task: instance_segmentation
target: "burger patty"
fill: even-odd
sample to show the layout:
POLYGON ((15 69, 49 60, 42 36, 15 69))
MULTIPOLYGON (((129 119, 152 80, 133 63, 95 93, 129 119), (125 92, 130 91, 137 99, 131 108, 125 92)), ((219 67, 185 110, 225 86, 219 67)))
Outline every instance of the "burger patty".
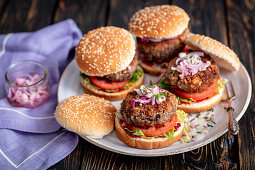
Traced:
POLYGON ((116 73, 113 73, 105 76, 105 78, 109 79, 107 80, 116 81, 123 81, 129 79, 131 79, 133 75, 137 68, 138 61, 137 60, 137 56, 135 55, 134 59, 132 61, 128 67, 127 67, 123 70, 116 73))
POLYGON ((151 103, 139 105, 141 104, 136 102, 135 107, 132 107, 131 102, 131 100, 135 98, 138 100, 139 96, 136 91, 128 93, 127 97, 123 100, 121 104, 121 108, 120 112, 124 119, 126 123, 136 125, 134 126, 142 127, 157 126, 161 126, 166 123, 176 114, 177 104, 177 100, 174 94, 170 93, 171 92, 166 91, 167 93, 166 102, 163 102, 160 104, 151 105, 151 103))
POLYGON ((184 47, 184 43, 183 42, 185 37, 189 30, 188 29, 185 29, 183 33, 174 39, 164 40, 160 42, 155 42, 147 41, 143 42, 142 43, 141 38, 137 38, 137 46, 139 54, 139 58, 140 56, 142 60, 149 62, 169 62, 172 57, 177 53, 184 47))
POLYGON ((185 76, 182 80, 179 72, 175 71, 174 74, 170 67, 176 67, 176 64, 175 64, 177 57, 170 62, 168 68, 168 69, 165 75, 165 83, 174 88, 178 88, 188 92, 199 92, 204 90, 211 86, 214 83, 219 80, 220 76, 218 67, 213 59, 207 55, 203 56, 201 59, 204 63, 210 60, 211 64, 205 71, 198 71, 195 75, 191 75, 185 76))

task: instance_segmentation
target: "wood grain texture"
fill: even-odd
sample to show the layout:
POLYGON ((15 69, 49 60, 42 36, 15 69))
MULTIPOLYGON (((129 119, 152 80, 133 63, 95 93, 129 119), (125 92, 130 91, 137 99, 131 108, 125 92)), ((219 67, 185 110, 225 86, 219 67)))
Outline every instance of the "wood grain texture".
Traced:
POLYGON ((157 5, 168 4, 172 1, 166 0, 161 0, 155 1, 157 0, 152 1, 136 0, 122 0, 120 4, 120 1, 118 0, 112 0, 110 1, 109 18, 107 24, 107 25, 111 25, 121 27, 127 29, 128 29, 128 24, 129 20, 132 16, 134 13, 143 8, 146 7, 154 5, 157 5))
MULTIPOLYGON (((231 47, 237 54, 244 65, 248 71, 252 79, 253 89, 255 88, 255 69, 254 71, 255 61, 254 57, 255 55, 255 0, 246 0, 242 1, 234 0, 226 0, 226 5, 228 12, 227 18, 229 31, 229 42, 231 47)), ((240 121, 240 132, 238 136, 240 141, 239 148, 240 156, 239 154, 240 164, 240 169, 255 169, 255 138, 254 134, 255 128, 255 121, 254 112, 255 114, 254 89, 252 93, 252 98, 249 106, 246 112, 240 121)))
POLYGON ((201 34, 206 35, 219 41, 223 43, 227 44, 227 28, 225 23, 226 21, 225 22, 226 15, 225 17, 224 1, 216 1, 208 0, 210 1, 205 0, 197 1, 193 0, 185 1, 185 4, 183 1, 179 0, 173 0, 173 4, 178 6, 182 8, 187 12, 190 17, 190 28, 193 33, 201 34))
MULTIPOLYGON (((138 10, 147 6, 172 3, 185 9, 191 18, 190 28, 194 33, 205 34, 222 42, 229 45, 237 54, 247 69, 252 79, 253 89, 255 88, 255 74, 254 70, 255 62, 253 56, 255 56, 255 0, 246 0, 242 1, 236 0, 213 1, 201 0, 200 1, 190 0, 185 1, 179 0, 162 0, 158 1, 128 0, 105 0, 87 0, 83 1, 73 0, 45 0, 41 1, 37 0, 32 1, 26 0, 2 0, 0 3, 0 34, 4 33, 26 31, 33 31, 56 22, 69 18, 73 18, 83 33, 95 28, 106 25, 112 25, 122 27, 127 29, 127 23, 131 16, 138 10)), ((253 94, 249 108, 243 117, 240 121, 241 130, 238 136, 233 137, 227 133, 215 141, 205 146, 187 153, 169 156, 149 158, 127 156, 118 154, 105 150, 93 145, 81 138, 76 149, 71 154, 49 169, 128 169, 212 169, 255 169, 255 119, 253 115, 255 112, 255 98, 253 94)))
POLYGON ((55 22, 61 21, 68 18, 72 18, 76 23, 83 33, 87 33, 88 31, 105 25, 106 15, 107 1, 95 0, 81 0, 83 1, 75 0, 71 0, 73 1, 67 0, 60 0, 58 4, 58 7, 55 13, 54 19, 54 23, 55 22))
POLYGON ((54 8, 55 0, 46 0, 42 1, 36 0, 32 1, 26 0, 14 1, 16 0, 9 0, 8 5, 1 18, 0 23, 0 32, 3 33, 15 32, 34 31, 47 25, 51 24, 51 19, 54 8))

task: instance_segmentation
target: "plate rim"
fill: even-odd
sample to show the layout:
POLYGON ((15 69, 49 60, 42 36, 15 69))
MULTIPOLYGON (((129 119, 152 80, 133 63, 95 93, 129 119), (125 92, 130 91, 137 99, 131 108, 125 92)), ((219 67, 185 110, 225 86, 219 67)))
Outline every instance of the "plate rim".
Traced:
MULTIPOLYGON (((123 152, 117 149, 114 149, 110 147, 103 145, 95 141, 99 139, 92 139, 88 137, 81 137, 86 140, 92 144, 104 149, 120 154, 132 156, 147 157, 154 157, 165 156, 183 153, 194 150, 210 143, 217 139, 228 131, 228 128, 227 128, 223 131, 218 133, 205 141, 202 142, 195 145, 190 146, 185 148, 186 149, 178 149, 178 150, 161 153, 159 153, 155 152, 153 155, 145 154, 138 154, 127 152, 123 152)), ((240 113, 237 117, 237 121, 239 121, 244 114, 248 107, 250 103, 252 91, 252 87, 251 80, 250 76, 248 72, 242 63, 240 61, 240 65, 242 69, 243 69, 245 74, 248 79, 248 95, 246 99, 245 104, 240 113)), ((63 72, 59 81, 57 93, 57 97, 58 103, 62 102, 60 100, 59 93, 60 95, 60 84, 62 84, 64 78, 68 71, 72 65, 73 64, 75 64, 75 59, 73 59, 68 65, 63 72)))

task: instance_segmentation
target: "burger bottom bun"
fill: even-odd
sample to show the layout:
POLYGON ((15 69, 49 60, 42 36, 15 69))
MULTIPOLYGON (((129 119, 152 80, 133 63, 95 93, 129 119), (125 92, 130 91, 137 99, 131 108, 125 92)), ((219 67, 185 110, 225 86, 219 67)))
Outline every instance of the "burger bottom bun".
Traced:
POLYGON ((131 147, 141 149, 147 149, 145 150, 153 149, 157 149, 161 148, 166 147, 176 142, 180 139, 183 134, 184 128, 184 123, 182 123, 180 127, 178 129, 174 134, 175 139, 169 139, 165 137, 164 138, 160 138, 148 139, 140 137, 138 137, 134 138, 128 135, 123 129, 120 124, 120 120, 117 115, 115 118, 115 130, 117 135, 122 142, 131 147))
POLYGON ((87 94, 90 94, 105 98, 106 99, 112 101, 120 100, 125 98, 128 93, 133 91, 134 89, 138 88, 143 84, 144 78, 144 72, 141 77, 133 85, 127 89, 123 90, 119 92, 109 93, 107 92, 94 89, 92 85, 90 84, 84 84, 83 81, 82 77, 81 79, 81 83, 84 90, 87 94))
POLYGON ((177 108, 182 110, 187 113, 197 113, 209 110, 211 109, 218 104, 221 100, 223 95, 224 89, 225 88, 221 88, 219 91, 219 93, 205 100, 203 100, 200 102, 191 103, 187 104, 184 103, 180 104, 177 105, 177 108))
POLYGON ((151 75, 160 75, 163 71, 164 73, 165 69, 162 69, 160 65, 157 65, 155 64, 151 66, 149 66, 146 64, 144 64, 141 60, 140 64, 142 68, 143 68, 145 72, 149 73, 151 75))

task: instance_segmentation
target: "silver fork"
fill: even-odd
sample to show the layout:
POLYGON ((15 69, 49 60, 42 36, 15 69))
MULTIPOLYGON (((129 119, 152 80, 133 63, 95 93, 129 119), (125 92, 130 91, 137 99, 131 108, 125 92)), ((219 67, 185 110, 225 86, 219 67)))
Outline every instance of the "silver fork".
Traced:
POLYGON ((239 131, 239 125, 235 118, 234 117, 233 113, 235 109, 231 104, 231 101, 235 99, 236 97, 233 86, 231 81, 229 81, 229 82, 231 86, 231 92, 232 90, 231 95, 233 96, 230 96, 226 83, 224 87, 225 87, 224 91, 225 91, 226 96, 227 97, 221 100, 222 102, 226 102, 228 103, 228 107, 224 108, 227 110, 229 119, 228 127, 230 134, 235 135, 237 135, 239 131))

